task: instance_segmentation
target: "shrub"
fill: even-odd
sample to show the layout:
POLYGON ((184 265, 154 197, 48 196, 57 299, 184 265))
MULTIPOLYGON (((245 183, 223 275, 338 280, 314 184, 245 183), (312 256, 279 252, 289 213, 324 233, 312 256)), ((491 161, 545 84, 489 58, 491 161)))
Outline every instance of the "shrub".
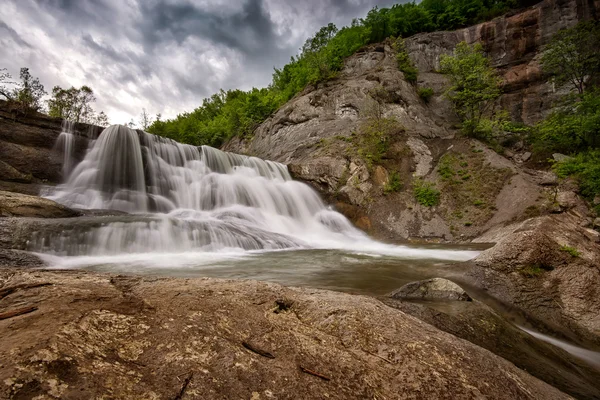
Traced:
POLYGON ((589 200, 600 194, 600 150, 591 150, 587 152, 581 153, 562 162, 554 164, 553 168, 560 178, 572 177, 579 181, 580 189, 580 193, 589 200))
POLYGON ((410 83, 416 83, 418 75, 418 71, 410 59, 406 50, 404 41, 402 38, 398 38, 394 44, 394 47, 397 53, 396 56, 397 61, 399 70, 403 72, 405 80, 410 83))
POLYGON ((434 94, 434 92, 432 88, 427 87, 423 87, 418 89, 418 94, 421 99, 426 103, 429 103, 430 100, 434 94))
POLYGON ((392 171, 390 174, 388 182, 384 187, 384 193, 387 194, 394 192, 400 191, 402 188, 402 183, 400 178, 400 174, 396 171, 392 171))
POLYGON ((413 189, 414 195, 418 203, 424 206, 430 207, 435 206, 439 204, 440 197, 440 193, 435 187, 432 183, 425 181, 421 179, 416 179, 413 184, 413 189))

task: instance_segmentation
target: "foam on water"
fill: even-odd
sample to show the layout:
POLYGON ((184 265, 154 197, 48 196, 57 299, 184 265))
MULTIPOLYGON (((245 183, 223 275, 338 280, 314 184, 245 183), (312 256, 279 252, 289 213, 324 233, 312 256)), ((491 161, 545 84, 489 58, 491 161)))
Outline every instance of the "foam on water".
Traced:
POLYGON ((74 223, 60 231, 40 229, 29 242, 29 249, 49 256, 53 265, 71 266, 98 263, 122 263, 144 260, 150 263, 160 259, 161 266, 208 262, 220 257, 239 256, 249 252, 279 251, 289 249, 336 249, 373 255, 385 255, 408 259, 466 260, 474 257, 478 252, 411 248, 380 243, 371 239, 353 226, 346 218, 323 203, 317 193, 305 184, 292 180, 285 165, 278 163, 221 151, 207 146, 195 147, 118 125, 105 129, 80 163, 72 169, 65 183, 46 193, 46 197, 71 207, 89 209, 117 210, 133 214, 120 217, 97 217, 91 222, 74 223))

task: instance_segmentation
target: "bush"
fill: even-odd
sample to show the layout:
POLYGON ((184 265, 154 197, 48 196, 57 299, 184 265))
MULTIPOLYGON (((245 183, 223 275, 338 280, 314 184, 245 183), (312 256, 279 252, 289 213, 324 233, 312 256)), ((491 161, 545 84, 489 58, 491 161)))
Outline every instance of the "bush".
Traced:
POLYGON ((413 189, 414 195, 418 203, 424 206, 430 207, 438 205, 440 197, 440 193, 435 187, 432 183, 425 181, 421 179, 416 179, 413 184, 413 189))
POLYGON ((600 150, 594 150, 582 153, 556 164, 552 167, 560 178, 573 177, 579 182, 580 188, 580 193, 589 200, 600 194, 600 150))
POLYGON ((415 67, 410 59, 406 50, 404 40, 399 38, 394 42, 394 47, 397 53, 396 57, 398 65, 399 71, 403 72, 405 80, 410 83, 416 83, 418 75, 418 71, 415 67))
POLYGON ((384 194, 387 194, 399 191, 402 189, 402 183, 400 178, 400 174, 396 171, 392 171, 390 174, 388 182, 384 187, 384 194))
POLYGON ((434 94, 434 92, 432 88, 427 87, 423 87, 418 89, 418 94, 421 99, 426 103, 429 103, 430 100, 434 94))
POLYGON ((538 125, 530 138, 534 149, 538 153, 547 153, 558 152, 570 154, 590 148, 600 146, 600 90, 593 90, 578 96, 567 96, 563 101, 563 106, 553 113, 538 125))

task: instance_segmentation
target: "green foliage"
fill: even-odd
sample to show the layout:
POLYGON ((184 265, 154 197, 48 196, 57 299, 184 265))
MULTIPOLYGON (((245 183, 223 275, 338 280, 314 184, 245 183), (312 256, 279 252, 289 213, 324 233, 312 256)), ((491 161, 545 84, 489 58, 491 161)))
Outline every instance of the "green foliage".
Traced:
POLYGON ((384 194, 387 194, 400 191, 401 190, 403 185, 402 184, 401 180, 400 175, 397 171, 392 171, 389 176, 388 182, 384 187, 384 194))
POLYGON ((52 91, 52 98, 47 101, 48 105, 48 114, 53 117, 66 119, 70 121, 77 122, 94 123, 96 119, 95 113, 91 105, 96 99, 92 89, 86 85, 79 88, 72 87, 68 89, 64 89, 56 85, 52 91))
POLYGON ((418 71, 410 59, 406 50, 405 43, 402 38, 398 38, 394 43, 394 47, 396 51, 396 57, 398 65, 399 70, 403 73, 405 80, 410 83, 416 83, 418 75, 418 71))
POLYGON ((483 135, 480 124, 484 116, 501 93, 501 80, 497 75, 494 69, 490 66, 489 61, 484 55, 482 46, 478 44, 471 46, 464 41, 457 45, 453 56, 443 55, 441 59, 441 66, 442 72, 449 75, 451 85, 445 94, 453 103, 456 111, 462 120, 464 134, 468 136, 479 137, 483 135))
POLYGON ((553 36, 550 42, 546 47, 541 62, 543 70, 552 76, 554 81, 559 85, 569 84, 577 90, 579 94, 583 94, 589 82, 593 82, 600 78, 600 22, 596 21, 579 22, 575 27, 561 30, 553 36))
POLYGON ((545 153, 560 152, 570 154, 592 148, 600 147, 600 90, 590 90, 579 96, 567 96, 562 107, 560 107, 547 118, 539 124, 530 139, 536 152, 545 153))
POLYGON ((430 99, 433 97, 434 93, 433 89, 428 87, 418 88, 418 94, 421 99, 426 103, 429 103, 430 99))
POLYGON ((413 183, 413 191, 415 198, 419 204, 429 207, 435 206, 439 204, 440 197, 440 193, 435 187, 432 183, 425 181, 421 179, 416 179, 413 183))
POLYGON ((362 123, 358 132, 353 133, 353 148, 365 161, 369 170, 374 165, 379 164, 389 148, 390 144, 403 130, 396 120, 391 118, 370 117, 362 123))
POLYGON ((578 257, 582 254, 575 248, 567 245, 564 245, 560 247, 560 250, 567 253, 573 257, 578 257))
POLYGON ((0 95, 4 96, 17 110, 25 114, 31 111, 38 111, 42 106, 42 97, 47 93, 38 78, 34 78, 30 73, 28 68, 20 68, 19 82, 13 82, 10 74, 4 69, 0 69, 0 95))
MULTIPOLYGON (((350 26, 339 29, 333 24, 328 24, 306 41, 299 55, 292 57, 289 63, 274 72, 272 82, 266 89, 255 89, 245 92, 239 90, 221 91, 207 99, 194 111, 181 114, 171 120, 155 120, 147 130, 152 133, 169 137, 184 143, 218 145, 235 135, 251 136, 255 128, 282 105, 309 85, 316 85, 335 76, 341 70, 344 60, 365 45, 382 41, 389 37, 403 38, 422 32, 456 29, 492 18, 520 5, 516 0, 426 0, 418 4, 413 3, 397 4, 389 8, 373 8, 364 19, 355 19, 350 26)), ((416 82, 417 71, 410 62, 405 50, 398 52, 398 64, 407 81, 416 82)))
POLYGON ((562 178, 569 177, 573 177, 579 181, 580 189, 580 193, 585 197, 591 200, 596 196, 600 194, 600 150, 590 150, 576 155, 565 161, 555 164, 553 167, 558 176, 562 178))

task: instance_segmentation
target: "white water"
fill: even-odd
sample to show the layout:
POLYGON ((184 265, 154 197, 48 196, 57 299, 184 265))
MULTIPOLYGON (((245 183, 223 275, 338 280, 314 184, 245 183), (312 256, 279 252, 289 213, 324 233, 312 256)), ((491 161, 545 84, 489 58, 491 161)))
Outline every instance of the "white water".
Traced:
POLYGON ((57 151, 63 155, 62 168, 62 176, 67 177, 71 172, 75 163, 74 154, 73 156, 75 138, 74 127, 74 123, 69 121, 64 120, 61 126, 61 131, 54 146, 54 150, 57 151))
POLYGON ((526 328, 521 326, 517 326, 522 330, 534 337, 541 340, 551 344, 564 350, 578 358, 579 358, 600 369, 600 353, 585 349, 560 340, 549 336, 526 328))
POLYGON ((325 205, 314 190, 302 183, 292 180, 285 165, 221 151, 207 146, 197 147, 182 144, 122 126, 114 125, 104 130, 82 161, 73 169, 65 183, 46 193, 46 197, 75 208, 117 210, 135 214, 116 217, 97 217, 91 222, 75 223, 59 232, 41 230, 30 240, 29 249, 44 254, 55 265, 69 267, 94 264, 139 262, 160 260, 162 266, 187 264, 194 261, 213 260, 217 257, 237 257, 256 252, 297 249, 338 249, 375 256, 385 255, 408 259, 467 260, 474 257, 478 252, 437 249, 421 249, 390 245, 376 242, 357 229, 343 216, 325 205))

